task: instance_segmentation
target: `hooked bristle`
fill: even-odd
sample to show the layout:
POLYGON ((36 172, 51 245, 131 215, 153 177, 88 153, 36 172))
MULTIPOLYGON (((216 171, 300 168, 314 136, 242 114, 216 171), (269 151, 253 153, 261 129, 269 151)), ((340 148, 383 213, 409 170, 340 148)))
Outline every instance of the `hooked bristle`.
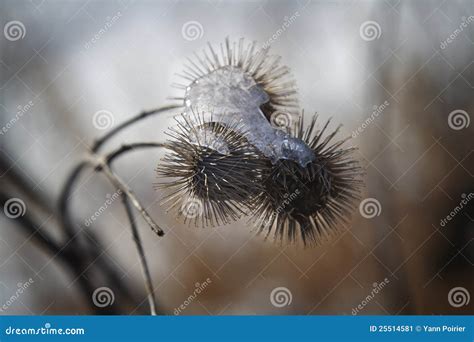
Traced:
POLYGON ((246 138, 240 133, 241 129, 238 122, 225 123, 212 121, 212 116, 206 120, 203 115, 193 115, 182 114, 177 121, 177 127, 167 133, 173 139, 165 144, 170 152, 164 157, 163 162, 156 170, 161 176, 175 178, 171 183, 160 183, 158 187, 167 188, 172 192, 164 198, 164 203, 169 204, 169 209, 178 208, 178 215, 183 217, 185 222, 194 221, 196 225, 213 226, 225 224, 238 219, 244 214, 248 214, 251 198, 261 191, 261 170, 265 161, 260 157, 259 152, 249 144, 246 138))
POLYGON ((316 117, 314 117, 308 127, 304 130, 302 120, 293 134, 304 141, 314 153, 315 159, 305 167, 291 160, 281 160, 274 164, 268 163, 263 175, 263 182, 264 192, 254 199, 256 208, 254 215, 259 232, 266 232, 266 236, 273 235, 278 240, 283 241, 294 242, 300 239, 304 245, 318 244, 329 238, 340 230, 341 223, 347 221, 353 209, 353 204, 359 197, 359 193, 362 183, 360 176, 364 173, 357 161, 350 157, 355 148, 343 148, 344 140, 331 143, 340 128, 335 129, 331 134, 324 136, 329 120, 319 132, 316 128, 316 117))
MULTIPOLYGON (((202 78, 208 76, 217 70, 228 67, 232 67, 252 78, 255 83, 262 88, 264 92, 268 95, 269 99, 261 108, 267 119, 270 120, 271 115, 275 112, 282 112, 291 115, 298 113, 298 104, 296 86, 294 81, 290 74, 289 68, 280 64, 281 57, 268 54, 268 48, 257 48, 257 44, 255 41, 251 43, 245 43, 243 37, 237 42, 232 42, 227 38, 224 44, 221 43, 217 51, 209 42, 207 49, 204 49, 201 54, 194 53, 194 59, 188 58, 189 64, 185 65, 184 73, 179 75, 189 83, 177 85, 184 90, 202 78)), ((183 99, 186 103, 186 94, 183 99)))

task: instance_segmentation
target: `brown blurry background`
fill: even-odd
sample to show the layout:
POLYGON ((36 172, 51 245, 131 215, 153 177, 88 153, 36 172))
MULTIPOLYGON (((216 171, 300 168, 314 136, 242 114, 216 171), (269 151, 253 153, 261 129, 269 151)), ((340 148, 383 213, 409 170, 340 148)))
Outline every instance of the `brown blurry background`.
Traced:
MULTIPOLYGON (((343 136, 354 134, 351 144, 360 148, 356 155, 366 170, 363 198, 372 198, 381 204, 377 217, 365 218, 357 208, 343 235, 322 246, 305 249, 282 245, 256 237, 246 220, 219 228, 198 229, 185 226, 158 204, 164 194, 154 190, 155 169, 164 153, 158 149, 131 153, 117 162, 116 168, 167 233, 159 239, 137 215, 152 275, 160 313, 171 314, 188 300, 180 314, 352 314, 359 305, 358 314, 473 314, 473 287, 474 237, 474 205, 471 200, 444 225, 440 224, 474 189, 474 122, 474 110, 474 1, 155 1, 4 1, 0 4, 0 124, 4 129, 0 137, 1 168, 0 189, 5 199, 20 198, 26 205, 26 218, 31 218, 39 230, 60 239, 57 203, 62 186, 75 164, 87 153, 93 139, 106 133, 93 125, 94 114, 104 109, 112 114, 114 126, 141 111, 170 103, 167 97, 180 95, 180 91, 171 87, 186 60, 195 51, 203 49, 207 41, 220 44, 227 36, 271 43, 271 51, 282 56, 282 62, 291 68, 298 85, 300 105, 308 113, 318 112, 323 120, 333 116, 334 125, 343 123, 343 136), (279 308, 270 299, 273 290, 284 286, 291 294, 291 302, 279 308), (20 21, 20 39, 10 36, 5 28, 11 21, 20 21), (450 290, 462 287, 462 305, 450 305, 450 290), (211 282, 191 302, 188 297, 209 278, 211 282), (183 28, 193 21, 198 35, 189 37, 183 28), (375 284, 387 281, 386 285, 368 301, 375 284), (464 120, 459 128, 450 119, 453 111, 464 120), (374 107, 386 107, 374 115, 374 107), (368 24, 374 33, 363 31, 368 24)), ((69 244, 95 249, 95 255, 77 276, 58 255, 48 253, 23 227, 29 222, 0 215, 0 302, 1 314, 83 314, 94 313, 146 314, 148 309, 140 268, 120 199, 115 201, 89 228, 84 223, 115 191, 103 177, 89 170, 82 177, 69 203, 81 234, 69 244), (91 298, 79 285, 83 276, 94 288, 109 287, 116 296, 111 307, 91 309, 91 298), (34 282, 17 297, 17 289, 31 278, 34 282), (104 267, 113 270, 115 277, 105 274, 104 267)), ((172 113, 144 120, 113 139, 104 150, 110 150, 125 142, 166 139, 163 132, 172 122, 172 113)))

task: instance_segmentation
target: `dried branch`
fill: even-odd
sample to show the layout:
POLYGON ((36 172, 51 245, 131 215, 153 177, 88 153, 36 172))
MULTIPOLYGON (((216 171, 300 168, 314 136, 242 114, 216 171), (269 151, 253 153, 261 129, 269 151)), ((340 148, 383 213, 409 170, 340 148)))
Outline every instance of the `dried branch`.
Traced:
POLYGON ((102 171, 111 183, 113 185, 117 188, 121 190, 128 198, 131 202, 131 204, 135 207, 145 220, 152 230, 155 233, 159 236, 164 236, 164 231, 159 226, 151 217, 133 192, 119 176, 114 173, 108 165, 104 162, 99 162, 96 168, 98 171, 102 171))
POLYGON ((148 111, 144 111, 119 125, 114 128, 102 137, 96 140, 90 150, 94 153, 98 152, 101 147, 105 142, 124 129, 150 116, 159 114, 166 111, 182 108, 182 105, 169 105, 152 110, 148 111))
MULTIPOLYGON (((122 200, 124 204, 129 221, 132 233, 132 236, 137 250, 142 271, 144 278, 151 315, 157 315, 156 301, 151 275, 142 241, 138 230, 136 224, 133 212, 128 197, 122 192, 122 200)), ((110 153, 104 158, 107 164, 111 167, 113 161, 118 157, 124 153, 144 148, 163 147, 163 143, 133 143, 131 144, 123 145, 118 149, 110 153)))
MULTIPOLYGON (((69 211, 69 200, 76 183, 82 173, 87 167, 91 165, 87 160, 80 162, 73 170, 68 177, 61 193, 58 203, 59 211, 63 225, 64 230, 68 236, 74 236, 74 225, 72 223, 71 215, 69 211)), ((152 110, 143 112, 117 126, 102 137, 95 141, 91 149, 92 153, 96 154, 105 143, 114 136, 126 128, 142 120, 151 116, 160 114, 170 110, 181 108, 181 105, 168 105, 170 106, 165 106, 152 110)))
POLYGON ((131 228, 133 238, 139 257, 140 264, 142 269, 142 273, 144 278, 148 301, 149 302, 150 310, 151 315, 156 315, 157 313, 156 299, 154 293, 151 275, 146 257, 145 251, 136 224, 132 209, 129 201, 126 195, 122 193, 122 200, 124 204, 131 228))
MULTIPOLYGON (((45 231, 40 229, 41 225, 36 222, 36 220, 31 213, 25 211, 24 215, 18 217, 12 220, 28 238, 32 240, 33 245, 38 245, 41 249, 52 257, 58 259, 73 276, 78 279, 78 283, 81 290, 81 293, 86 303, 89 303, 93 292, 95 289, 87 278, 82 276, 83 272, 82 266, 73 250, 67 249, 62 246, 45 231)), ((4 206, 6 201, 13 197, 3 191, 0 191, 0 202, 2 207, 4 206)), ((102 314, 98 307, 91 305, 91 310, 97 314, 102 314)), ((106 312, 108 314, 117 314, 116 309, 109 307, 106 312)))
POLYGON ((165 144, 156 142, 140 142, 138 143, 134 143, 124 144, 119 148, 107 154, 104 158, 106 163, 109 165, 118 157, 125 153, 130 151, 134 151, 145 148, 160 148, 165 147, 165 144))
MULTIPOLYGON (((59 211, 63 229, 67 237, 72 238, 75 234, 75 227, 69 209, 69 201, 77 181, 84 170, 88 167, 93 167, 98 171, 103 171, 106 176, 112 184, 123 191, 122 197, 130 224, 133 238, 138 252, 150 304, 150 310, 152 315, 156 314, 156 305, 150 273, 143 246, 130 205, 132 204, 141 214, 154 232, 159 236, 163 236, 164 232, 153 220, 137 199, 135 195, 117 175, 112 170, 110 166, 113 160, 125 152, 139 148, 154 147, 162 147, 161 143, 137 143, 123 146, 110 154, 100 161, 91 159, 81 161, 73 170, 67 179, 64 186, 59 199, 59 211)), ((91 149, 94 157, 103 145, 114 136, 126 128, 150 116, 162 113, 166 111, 180 108, 180 105, 171 105, 152 110, 143 112, 119 125, 102 137, 95 141, 91 149)))
MULTIPOLYGON (((109 283, 118 284, 123 283, 116 266, 100 257, 99 252, 103 250, 101 241, 95 235, 91 230, 85 235, 79 230, 68 229, 72 234, 62 241, 62 239, 53 239, 48 230, 44 229, 38 230, 42 227, 35 222, 37 221, 29 212, 29 216, 22 220, 18 219, 14 222, 19 224, 22 231, 27 233, 32 232, 36 228, 35 235, 30 235, 34 237, 39 233, 44 241, 31 238, 32 246, 37 246, 48 252, 69 268, 82 289, 91 289, 83 295, 88 298, 88 302, 92 311, 99 313, 98 308, 89 300, 95 287, 92 281, 93 277, 88 276, 83 272, 92 273, 91 263, 100 270, 100 274, 106 277, 109 283), (80 237, 87 238, 85 247, 84 244, 71 243, 71 240, 78 242, 80 237), (57 248, 48 248, 47 241, 55 244, 57 248), (58 247, 60 251, 58 254, 58 247)), ((34 186, 31 181, 22 175, 20 171, 1 156, 0 157, 0 170, 6 175, 1 179, 6 181, 4 186, 0 187, 5 194, 5 186, 11 188, 14 193, 22 192, 22 196, 28 203, 30 208, 34 207, 39 209, 45 215, 55 221, 58 221, 58 216, 55 207, 51 205, 52 201, 47 196, 44 192, 37 192, 33 190, 34 186)), ((130 292, 124 284, 117 287, 117 293, 123 300, 132 301, 132 297, 130 292)), ((76 225, 76 222, 70 221, 68 227, 76 225)), ((106 313, 116 313, 116 310, 107 310, 106 313)), ((99 312, 104 314, 104 309, 99 312)))

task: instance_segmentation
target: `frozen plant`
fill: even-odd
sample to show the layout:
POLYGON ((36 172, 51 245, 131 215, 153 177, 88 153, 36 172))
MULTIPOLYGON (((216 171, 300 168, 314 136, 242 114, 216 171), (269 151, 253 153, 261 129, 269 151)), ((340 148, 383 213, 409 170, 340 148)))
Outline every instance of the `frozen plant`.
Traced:
POLYGON ((77 179, 86 167, 91 167, 104 174, 111 183, 120 190, 143 271, 151 313, 156 314, 155 297, 145 254, 136 225, 132 206, 139 213, 158 236, 164 235, 164 231, 145 209, 133 192, 114 172, 112 165, 115 160, 131 151, 147 148, 165 148, 168 152, 156 169, 160 178, 155 188, 168 190, 164 202, 187 221, 204 226, 222 225, 246 216, 252 220, 258 231, 282 241, 292 242, 301 241, 305 245, 319 244, 339 230, 340 222, 349 219, 353 204, 359 197, 362 169, 350 155, 355 149, 343 147, 347 139, 333 142, 339 128, 326 135, 329 122, 319 131, 316 125, 316 116, 310 120, 309 126, 305 129, 298 105, 296 88, 287 67, 280 65, 280 57, 269 55, 268 49, 257 50, 255 42, 246 45, 243 39, 232 43, 228 38, 217 50, 209 44, 208 49, 190 59, 182 75, 187 84, 176 85, 185 92, 177 104, 142 113, 117 126, 93 144, 90 157, 78 164, 67 181, 60 200, 60 207, 65 229, 70 236, 74 236, 74 225, 70 224, 69 199, 77 179), (147 117, 165 112, 177 112, 176 125, 167 132, 168 140, 160 141, 128 143, 106 154, 99 153, 104 144, 112 137, 147 117), (297 123, 284 130, 272 126, 272 116, 282 112, 297 123), (196 204, 199 210, 189 218, 184 209, 189 201, 196 204))

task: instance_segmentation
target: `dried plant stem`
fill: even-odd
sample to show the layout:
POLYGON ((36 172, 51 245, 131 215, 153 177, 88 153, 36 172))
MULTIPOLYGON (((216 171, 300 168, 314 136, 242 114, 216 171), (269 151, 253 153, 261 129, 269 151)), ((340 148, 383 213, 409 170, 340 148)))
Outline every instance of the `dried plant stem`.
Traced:
MULTIPOLYGON (((72 223, 71 215, 69 211, 69 201, 76 183, 83 171, 90 165, 89 161, 85 160, 78 163, 68 177, 61 193, 59 200, 59 211, 61 219, 63 223, 62 227, 69 238, 74 236, 74 230, 75 226, 72 223)), ((142 120, 151 116, 160 114, 170 110, 182 108, 182 105, 170 105, 147 111, 144 111, 121 124, 112 129, 112 130, 94 142, 90 152, 96 154, 107 141, 126 128, 142 120)))
MULTIPOLYGON (((37 219, 29 212, 26 212, 25 214, 13 220, 18 225, 20 229, 34 244, 39 246, 44 251, 52 257, 57 259, 64 265, 66 269, 70 271, 78 280, 80 292, 88 303, 94 290, 94 288, 88 279, 82 276, 83 272, 82 265, 79 263, 73 250, 66 249, 61 245, 48 233, 44 230, 40 231, 41 225, 37 223, 37 219)), ((0 205, 3 207, 6 201, 12 197, 10 194, 0 191, 0 205)), ((91 305, 91 310, 97 314, 102 314, 98 307, 91 305)), ((118 312, 113 308, 108 306, 107 311, 108 314, 115 314, 118 312)))
POLYGON ((153 220, 146 210, 141 204, 134 193, 132 191, 120 177, 114 173, 109 165, 111 161, 112 161, 123 152, 131 150, 134 147, 128 147, 126 145, 104 158, 96 159, 87 159, 80 165, 93 166, 95 170, 104 174, 111 184, 120 190, 127 215, 130 223, 132 235, 139 257, 141 267, 145 282, 145 285, 149 302, 151 315, 156 315, 156 300, 154 295, 150 272, 142 243, 130 205, 131 204, 136 208, 154 232, 159 236, 163 236, 164 232, 153 220))
MULTIPOLYGON (((122 192, 122 198, 130 224, 132 235, 139 257, 140 263, 145 281, 145 285, 149 302, 151 315, 156 315, 156 300, 154 295, 150 272, 146 258, 143 246, 130 205, 133 205, 139 212, 154 232, 159 236, 164 236, 164 231, 154 221, 142 205, 133 192, 119 176, 113 172, 110 165, 115 159, 123 153, 141 147, 161 147, 163 144, 153 143, 140 143, 136 144, 124 145, 120 148, 104 157, 92 158, 87 159, 78 165, 75 171, 88 166, 94 167, 95 170, 104 174, 111 184, 122 192)), ((72 181, 68 186, 74 185, 72 181)))
MULTIPOLYGON (((113 263, 108 262, 103 258, 99 258, 99 251, 103 250, 101 242, 92 231, 82 235, 80 231, 69 230, 73 233, 69 239, 63 239, 57 238, 50 233, 53 229, 42 229, 36 217, 28 211, 28 218, 15 220, 20 226, 21 231, 25 233, 33 232, 29 236, 33 245, 56 257, 55 259, 69 268, 79 283, 80 288, 86 298, 90 299, 94 289, 93 281, 94 277, 82 273, 85 272, 89 273, 93 270, 88 263, 93 260, 95 265, 111 284, 122 284, 117 287, 117 294, 121 298, 130 302, 132 298, 130 292, 122 281, 119 272, 113 263), (93 248, 86 248, 82 245, 69 243, 70 239, 79 242, 80 237, 86 238, 85 242, 93 248), (87 289, 92 291, 83 292, 87 289)), ((5 186, 12 189, 15 193, 22 192, 22 198, 26 200, 30 208, 36 208, 35 212, 41 212, 49 218, 48 225, 55 225, 59 217, 56 209, 45 192, 34 191, 35 186, 24 176, 19 169, 0 156, 0 170, 6 174, 1 180, 5 182, 0 187, 5 194, 5 186)), ((101 314, 105 313, 104 308, 100 310, 88 300, 91 311, 101 314)), ((107 308, 107 313, 119 313, 115 308, 107 308)), ((76 225, 77 221, 68 223, 76 225)))
POLYGON ((165 144, 156 142, 140 142, 138 143, 134 143, 124 144, 119 148, 112 152, 107 154, 104 158, 107 164, 110 165, 116 158, 125 153, 131 151, 135 151, 139 149, 146 148, 160 148, 165 147, 165 144))
POLYGON ((62 223, 62 227, 65 233, 67 238, 70 239, 75 235, 75 226, 72 218, 69 211, 69 201, 71 197, 73 189, 81 173, 89 166, 91 166, 91 162, 85 160, 77 164, 67 179, 60 196, 59 200, 59 204, 58 208, 60 217, 62 223))
MULTIPOLYGON (((75 228, 69 209, 69 204, 72 192, 82 172, 88 167, 92 166, 96 169, 102 169, 104 173, 114 185, 123 187, 123 199, 126 211, 130 222, 132 234, 139 256, 140 262, 145 280, 150 306, 151 315, 156 314, 156 304, 150 274, 143 247, 136 225, 130 205, 133 204, 142 215, 153 230, 161 237, 164 232, 151 218, 141 205, 133 193, 112 171, 109 166, 115 158, 123 153, 136 148, 149 147, 161 147, 163 144, 149 143, 125 145, 107 156, 102 164, 98 165, 89 159, 80 162, 73 170, 67 179, 64 186, 59 199, 59 213, 61 220, 63 229, 67 238, 72 239, 75 235, 75 228)), ((92 154, 96 154, 106 142, 126 128, 150 116, 159 114, 171 110, 181 108, 183 105, 168 105, 152 110, 142 112, 134 117, 117 126, 105 135, 94 142, 91 148, 92 154)))
MULTIPOLYGON (((133 199, 130 195, 131 191, 127 192, 122 192, 122 198, 129 221, 133 238, 138 254, 146 289, 151 315, 155 315, 157 314, 155 293, 154 293, 151 275, 142 241, 139 233, 131 206, 130 199, 133 204, 133 199)), ((103 164, 100 168, 106 172, 110 171, 109 176, 113 176, 116 182, 120 182, 120 180, 116 174, 111 169, 112 162, 118 157, 124 153, 143 148, 163 147, 163 144, 151 142, 152 143, 135 143, 124 145, 104 157, 105 163, 109 168, 104 169, 103 164)), ((122 181, 122 188, 126 187, 122 181)), ((141 208, 136 208, 142 213, 141 208)), ((109 180, 113 181, 110 177, 109 180)))
MULTIPOLYGON (((145 252, 138 229, 137 228, 136 223, 129 199, 125 193, 122 193, 122 198, 129 221, 132 233, 132 236, 138 253, 141 267, 144 278, 151 315, 157 315, 156 303, 151 276, 145 252)), ((107 164, 110 168, 113 161, 119 156, 127 152, 142 148, 155 147, 163 147, 163 144, 159 143, 133 143, 131 144, 123 145, 118 149, 109 154, 104 158, 107 164)))
POLYGON ((93 145, 91 149, 93 153, 97 152, 105 142, 124 129, 134 124, 135 123, 153 115, 159 114, 166 111, 182 108, 182 105, 168 105, 170 106, 165 106, 152 110, 144 111, 119 125, 114 128, 102 137, 96 140, 93 145))
MULTIPOLYGON (((80 227, 74 221, 69 212, 69 204, 72 190, 79 178, 80 173, 89 167, 94 169, 96 165, 88 160, 83 160, 74 169, 67 181, 65 185, 59 201, 59 216, 62 228, 66 235, 65 238, 66 241, 74 240, 80 243, 81 241, 77 239, 79 232, 76 227, 80 227)), ((75 251, 77 255, 81 254, 80 258, 75 262, 83 264, 83 268, 87 268, 84 258, 86 251, 92 253, 88 260, 94 260, 103 275, 107 277, 109 282, 116 284, 121 284, 121 279, 117 271, 112 263, 107 262, 101 258, 96 250, 101 251, 102 249, 100 241, 96 236, 93 231, 89 230, 85 237, 92 239, 92 248, 88 248, 89 243, 86 240, 80 247, 73 244, 69 244, 68 248, 71 252, 75 251)), ((117 287, 117 291, 121 293, 124 299, 131 301, 132 297, 131 293, 123 283, 122 285, 117 287)), ((91 306, 94 310, 98 309, 94 306, 91 306)), ((85 277, 78 278, 82 281, 85 277)))
POLYGON ((157 314, 156 298, 154 293, 151 275, 146 257, 145 251, 136 224, 133 212, 129 201, 126 195, 122 193, 122 200, 124 204, 129 221, 131 227, 132 235, 139 257, 140 264, 142 269, 142 273, 144 278, 147 295, 148 300, 150 309, 150 314, 154 316, 157 314))
POLYGON ((135 207, 145 220, 152 230, 155 233, 159 236, 163 236, 164 232, 159 226, 151 217, 146 210, 139 201, 135 194, 133 192, 119 176, 114 173, 108 165, 104 162, 99 162, 96 168, 98 171, 102 171, 103 173, 114 186, 122 191, 127 197, 131 202, 131 204, 135 207))

